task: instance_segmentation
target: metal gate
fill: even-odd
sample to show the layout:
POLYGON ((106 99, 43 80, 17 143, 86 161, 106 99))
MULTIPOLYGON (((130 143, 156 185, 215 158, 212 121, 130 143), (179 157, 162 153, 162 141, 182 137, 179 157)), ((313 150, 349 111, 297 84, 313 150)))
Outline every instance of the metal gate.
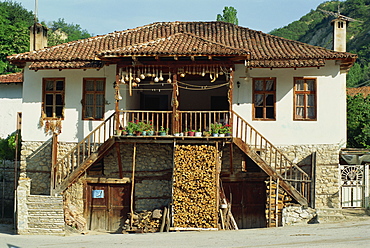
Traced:
POLYGON ((340 165, 341 179, 341 201, 342 207, 365 207, 365 194, 367 190, 368 182, 367 184, 368 178, 368 165, 340 165))

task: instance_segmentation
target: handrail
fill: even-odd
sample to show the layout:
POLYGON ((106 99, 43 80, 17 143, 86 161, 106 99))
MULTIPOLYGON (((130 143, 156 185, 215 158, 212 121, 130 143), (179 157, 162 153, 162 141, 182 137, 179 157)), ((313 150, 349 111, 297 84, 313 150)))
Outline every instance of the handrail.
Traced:
POLYGON ((233 137, 241 139, 245 144, 249 145, 252 151, 256 154, 279 175, 281 176, 281 178, 288 182, 303 196, 308 200, 309 194, 309 184, 311 183, 310 176, 298 166, 294 163, 284 154, 261 134, 253 127, 239 115, 233 111, 233 137))
POLYGON ((115 113, 114 113, 104 121, 82 140, 70 151, 60 159, 58 161, 55 165, 52 166, 51 175, 51 194, 61 185, 63 181, 67 179, 70 174, 81 166, 93 153, 97 152, 100 146, 106 141, 114 134, 115 120, 115 113))

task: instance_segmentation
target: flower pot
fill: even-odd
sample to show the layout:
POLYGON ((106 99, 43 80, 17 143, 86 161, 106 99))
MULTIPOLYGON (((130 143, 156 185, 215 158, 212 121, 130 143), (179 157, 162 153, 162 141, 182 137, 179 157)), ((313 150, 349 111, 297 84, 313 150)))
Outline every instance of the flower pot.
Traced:
POLYGON ((180 133, 175 133, 174 136, 180 136, 180 133))
POLYGON ((122 132, 122 130, 115 130, 115 135, 116 135, 120 136, 122 132))
POLYGON ((138 131, 136 132, 135 133, 136 136, 141 136, 142 134, 143 133, 138 131))
POLYGON ((133 132, 131 132, 129 131, 127 135, 129 136, 133 136, 133 132))
POLYGON ((142 136, 147 136, 147 131, 143 131, 142 134, 142 136))
POLYGON ((219 134, 219 137, 225 137, 225 134, 219 134))
POLYGON ((195 132, 189 131, 188 134, 188 136, 194 136, 195 134, 195 132))
POLYGON ((201 137, 202 136, 202 132, 195 132, 195 137, 201 137))
POLYGON ((219 137, 219 134, 217 133, 212 133, 212 137, 219 137))
POLYGON ((166 136, 166 132, 159 132, 159 136, 166 136))
POLYGON ((225 137, 226 136, 228 137, 232 136, 231 133, 226 133, 225 137))

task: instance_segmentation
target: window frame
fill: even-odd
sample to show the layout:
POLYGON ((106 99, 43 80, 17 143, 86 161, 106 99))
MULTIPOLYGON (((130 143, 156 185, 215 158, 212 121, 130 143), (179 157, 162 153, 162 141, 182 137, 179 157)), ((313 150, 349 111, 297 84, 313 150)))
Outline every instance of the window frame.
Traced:
POLYGON ((276 80, 277 82, 276 77, 263 77, 259 78, 253 78, 252 89, 252 120, 261 121, 276 121, 276 80), (263 112, 263 117, 261 118, 256 117, 256 108, 255 104, 256 100, 256 95, 258 94, 263 94, 264 98, 263 103, 263 108, 262 106, 263 112), (272 93, 273 97, 273 107, 274 109, 273 118, 266 118, 266 107, 267 109, 266 102, 266 97, 264 97, 268 94, 271 95, 272 93), (256 81, 260 81, 258 80, 263 80, 263 90, 255 90, 256 81), (266 90, 266 81, 269 80, 273 80, 273 90, 266 90))
POLYGON ((106 89, 106 78, 101 78, 95 77, 93 78, 83 78, 83 92, 82 99, 81 104, 82 102, 82 120, 90 120, 99 121, 104 120, 105 108, 105 99, 106 89), (96 107, 97 109, 96 100, 96 95, 101 94, 99 95, 103 95, 102 114, 102 118, 88 117, 86 117, 86 95, 88 94, 93 94, 94 97, 93 102, 94 100, 93 107, 93 114, 91 115, 95 116, 96 114, 96 107), (92 91, 87 91, 86 88, 86 82, 91 80, 94 81, 94 90, 92 91), (96 88, 96 81, 103 81, 103 91, 97 91, 96 88))
POLYGON ((317 121, 317 78, 299 77, 294 77, 293 88, 294 89, 293 96, 293 120, 296 121, 317 121), (308 117, 308 108, 313 106, 308 106, 307 96, 309 95, 314 95, 314 117, 312 118, 308 117), (296 96, 303 93, 304 97, 303 101, 304 105, 302 106, 297 105, 297 100, 296 96), (296 86, 298 80, 303 80, 304 90, 297 90, 296 86), (314 90, 308 90, 307 81, 311 81, 313 80, 314 82, 314 90), (304 111, 303 117, 298 116, 296 110, 297 112, 297 107, 303 107, 303 111, 304 111))
POLYGON ((65 93, 66 83, 65 78, 61 78, 57 77, 59 78, 43 78, 42 89, 43 89, 42 94, 42 102, 43 120, 56 120, 60 119, 64 120, 65 98, 65 93), (53 99, 53 104, 51 105, 53 109, 52 111, 53 115, 53 116, 48 118, 46 109, 49 105, 46 104, 46 96, 47 94, 51 94, 54 96, 53 99), (56 97, 55 97, 57 94, 61 94, 63 102, 62 107, 62 116, 57 118, 56 114, 56 110, 57 106, 61 106, 56 104, 56 97), (47 81, 53 81, 54 83, 53 88, 55 89, 51 90, 47 90, 46 87, 47 81), (58 81, 63 81, 63 90, 57 90, 56 87, 56 82, 58 81))

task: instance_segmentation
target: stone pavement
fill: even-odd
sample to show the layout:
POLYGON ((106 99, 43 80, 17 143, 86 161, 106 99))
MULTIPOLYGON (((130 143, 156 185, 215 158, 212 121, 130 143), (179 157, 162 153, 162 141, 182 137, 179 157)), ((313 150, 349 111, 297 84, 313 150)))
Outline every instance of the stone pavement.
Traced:
POLYGON ((364 217, 362 218, 351 218, 341 222, 333 223, 312 224, 274 228, 247 229, 235 231, 197 231, 179 232, 144 234, 111 234, 90 232, 84 235, 76 234, 72 234, 68 236, 34 235, 12 235, 11 225, 0 225, 0 247, 11 248, 56 247, 81 248, 91 248, 140 247, 207 247, 218 248, 233 247, 237 248, 244 247, 330 247, 370 247, 370 218, 364 217))

